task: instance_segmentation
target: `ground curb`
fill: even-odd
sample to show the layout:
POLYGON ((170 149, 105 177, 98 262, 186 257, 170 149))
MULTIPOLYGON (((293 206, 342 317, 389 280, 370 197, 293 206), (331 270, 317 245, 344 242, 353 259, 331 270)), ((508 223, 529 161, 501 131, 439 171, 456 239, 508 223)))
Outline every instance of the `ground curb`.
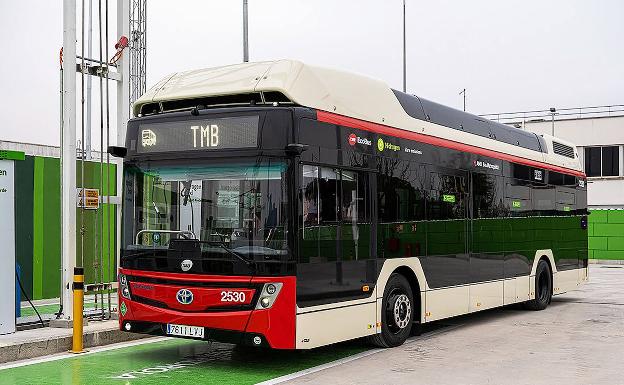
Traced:
MULTIPOLYGON (((30 359, 54 354, 67 352, 71 349, 72 343, 72 336, 59 336, 51 338, 35 341, 31 341, 10 345, 0 346, 0 364, 21 360, 30 359)), ((114 329, 99 330, 86 332, 83 338, 85 349, 117 343, 135 340, 153 336, 147 335, 123 332, 116 328, 114 329)))
POLYGON ((624 265, 624 259, 620 260, 615 260, 595 259, 589 259, 589 264, 604 265, 624 265))

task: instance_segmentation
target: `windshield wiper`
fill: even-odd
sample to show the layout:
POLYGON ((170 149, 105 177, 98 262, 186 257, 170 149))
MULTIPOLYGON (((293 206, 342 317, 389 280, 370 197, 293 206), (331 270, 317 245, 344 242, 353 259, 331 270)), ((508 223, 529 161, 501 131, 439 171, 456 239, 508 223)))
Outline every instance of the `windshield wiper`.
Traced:
POLYGON ((249 259, 234 251, 226 246, 223 242, 215 241, 205 241, 210 245, 215 245, 220 247, 224 250, 229 254, 235 257, 243 262, 251 269, 255 271, 256 267, 255 261, 253 259, 249 259))

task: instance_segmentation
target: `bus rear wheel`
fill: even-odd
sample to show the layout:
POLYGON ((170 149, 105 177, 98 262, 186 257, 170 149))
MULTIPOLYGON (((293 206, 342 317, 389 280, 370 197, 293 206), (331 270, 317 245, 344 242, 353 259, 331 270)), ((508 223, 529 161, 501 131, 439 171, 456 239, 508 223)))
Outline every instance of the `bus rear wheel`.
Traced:
POLYGON ((395 347, 403 344, 409 336, 414 317, 414 300, 410 285, 406 278, 402 275, 396 273, 391 275, 386 285, 382 302, 381 327, 381 332, 369 337, 370 342, 377 346, 386 348, 391 347, 395 347))
POLYGON ((525 308, 532 310, 542 310, 546 308, 551 301, 552 297, 552 285, 553 281, 551 272, 548 264, 544 260, 540 260, 536 269, 535 282, 535 299, 532 300, 525 303, 525 308))

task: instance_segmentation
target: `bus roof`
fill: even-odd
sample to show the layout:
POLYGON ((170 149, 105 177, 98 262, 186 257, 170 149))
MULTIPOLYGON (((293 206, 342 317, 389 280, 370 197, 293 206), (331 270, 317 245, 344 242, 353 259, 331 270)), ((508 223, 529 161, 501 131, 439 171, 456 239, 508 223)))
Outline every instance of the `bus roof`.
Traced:
POLYGON ((572 143, 547 135, 541 136, 429 101, 414 95, 409 95, 392 89, 385 82, 358 74, 310 65, 294 60, 279 60, 253 63, 247 63, 175 73, 161 80, 133 104, 133 111, 135 116, 158 112, 164 112, 191 108, 198 105, 215 106, 273 103, 289 103, 382 125, 402 129, 483 148, 578 171, 582 171, 576 148, 572 143))

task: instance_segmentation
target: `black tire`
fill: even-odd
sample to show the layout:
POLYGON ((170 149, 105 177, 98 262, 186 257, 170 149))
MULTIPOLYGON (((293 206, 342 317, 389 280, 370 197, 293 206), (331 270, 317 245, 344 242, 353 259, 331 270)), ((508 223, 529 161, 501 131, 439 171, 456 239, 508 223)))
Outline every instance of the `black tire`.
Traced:
POLYGON ((525 302, 525 308, 531 310, 544 310, 552 300, 552 291, 553 283, 552 274, 549 265, 544 260, 540 260, 536 269, 535 282, 535 299, 525 302))
POLYGON ((403 344, 410 335, 411 328, 414 321, 415 305, 413 294, 410 285, 406 278, 402 275, 394 273, 390 276, 385 288, 382 303, 381 326, 381 332, 369 337, 369 341, 374 345, 385 348, 399 346, 403 344))

